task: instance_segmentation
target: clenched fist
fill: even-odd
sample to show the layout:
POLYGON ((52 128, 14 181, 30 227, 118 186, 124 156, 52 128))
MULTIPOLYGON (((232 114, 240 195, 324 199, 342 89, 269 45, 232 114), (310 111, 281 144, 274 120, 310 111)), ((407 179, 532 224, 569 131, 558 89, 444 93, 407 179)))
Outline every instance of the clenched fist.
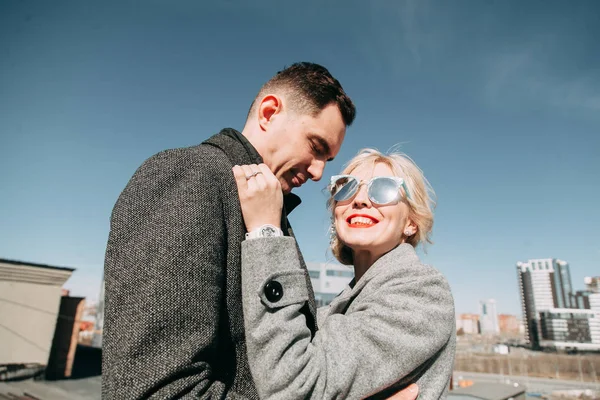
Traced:
POLYGON ((280 228, 280 224, 283 205, 283 195, 279 181, 265 164, 252 164, 250 165, 234 166, 232 169, 235 177, 243 216, 247 231, 249 232, 265 224, 270 224, 280 228))

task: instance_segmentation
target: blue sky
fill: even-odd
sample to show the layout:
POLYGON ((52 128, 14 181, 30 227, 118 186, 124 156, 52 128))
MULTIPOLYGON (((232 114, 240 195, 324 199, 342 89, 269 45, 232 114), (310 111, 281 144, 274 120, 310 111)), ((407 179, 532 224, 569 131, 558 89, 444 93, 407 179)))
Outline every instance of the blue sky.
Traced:
MULTIPOLYGON (((325 177, 336 173, 362 146, 386 150, 397 144, 421 166, 438 195, 433 239, 435 243, 422 258, 444 272, 452 286, 458 312, 476 312, 479 299, 496 298, 499 312, 520 314, 515 265, 520 259, 556 257, 570 262, 574 288, 583 289, 583 276, 600 274, 600 214, 598 210, 600 161, 600 3, 594 1, 564 2, 553 1, 453 2, 414 1, 250 2, 164 1, 136 2, 63 2, 4 1, 0 3, 0 257, 78 268, 67 285, 74 294, 97 298, 112 207, 131 175, 144 159, 163 149, 194 145, 225 127, 242 128, 248 107, 261 85, 280 68, 298 60, 323 63, 340 80, 357 105, 358 114, 338 157, 326 168, 325 177)), ((327 214, 325 209, 324 180, 298 189, 304 204, 291 214, 291 221, 307 261, 332 262, 327 249, 327 214)))

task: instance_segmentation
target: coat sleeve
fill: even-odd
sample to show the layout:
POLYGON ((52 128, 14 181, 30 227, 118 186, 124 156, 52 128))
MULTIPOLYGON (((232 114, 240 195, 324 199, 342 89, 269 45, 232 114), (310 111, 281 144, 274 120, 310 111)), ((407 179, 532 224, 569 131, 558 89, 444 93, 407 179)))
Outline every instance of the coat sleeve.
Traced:
POLYGON ((308 297, 298 261, 298 256, 292 237, 248 239, 242 243, 242 290, 248 353, 251 371, 261 399, 357 399, 374 394, 397 383, 404 378, 411 379, 447 344, 453 332, 454 320, 453 300, 446 281, 441 274, 423 274, 407 279, 389 279, 373 294, 361 299, 351 313, 330 315, 325 321, 319 321, 319 329, 313 339, 299 310, 308 297))
POLYGON ((105 321, 103 339, 103 369, 102 392, 105 399, 242 398, 228 390, 227 385, 219 379, 218 367, 220 347, 218 325, 224 311, 224 287, 226 243, 226 233, 218 180, 208 168, 195 165, 193 157, 172 151, 157 154, 145 162, 136 172, 121 195, 113 211, 105 261, 105 321))

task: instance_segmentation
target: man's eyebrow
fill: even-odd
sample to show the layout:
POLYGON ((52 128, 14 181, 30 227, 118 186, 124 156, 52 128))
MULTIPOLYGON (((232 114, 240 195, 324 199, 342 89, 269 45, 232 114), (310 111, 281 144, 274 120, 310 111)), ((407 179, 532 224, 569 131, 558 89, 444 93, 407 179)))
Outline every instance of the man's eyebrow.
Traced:
MULTIPOLYGON (((319 146, 321 146, 323 150, 323 153, 327 155, 332 153, 329 145, 322 137, 316 136, 312 136, 312 138, 311 139, 317 142, 318 142, 319 146)), ((331 157, 327 159, 328 163, 334 160, 334 157, 331 157)))

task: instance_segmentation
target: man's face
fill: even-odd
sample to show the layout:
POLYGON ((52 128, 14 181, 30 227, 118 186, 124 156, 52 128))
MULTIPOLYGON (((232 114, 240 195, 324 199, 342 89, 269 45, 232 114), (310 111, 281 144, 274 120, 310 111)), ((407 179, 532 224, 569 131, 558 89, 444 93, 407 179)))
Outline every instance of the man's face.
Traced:
POLYGON ((300 186, 310 179, 316 181, 321 179, 326 162, 332 160, 338 153, 345 135, 346 127, 338 107, 334 104, 329 104, 316 116, 288 111, 279 113, 268 124, 269 137, 268 150, 263 156, 265 162, 280 181, 283 192, 287 194, 294 188, 300 186))

